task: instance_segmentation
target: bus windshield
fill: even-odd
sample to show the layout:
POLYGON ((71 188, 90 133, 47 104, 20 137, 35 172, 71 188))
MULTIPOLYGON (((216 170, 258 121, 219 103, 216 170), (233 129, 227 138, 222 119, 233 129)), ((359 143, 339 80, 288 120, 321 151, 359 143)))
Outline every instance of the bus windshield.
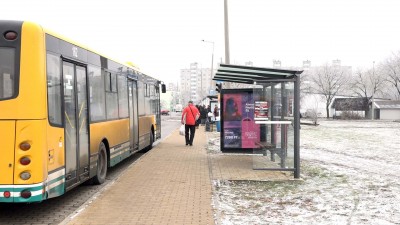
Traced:
POLYGON ((15 70, 14 72, 15 64, 15 49, 11 48, 8 48, 0 47, 0 100, 4 99, 8 99, 12 97, 14 94, 14 85, 13 81, 15 81, 15 70))

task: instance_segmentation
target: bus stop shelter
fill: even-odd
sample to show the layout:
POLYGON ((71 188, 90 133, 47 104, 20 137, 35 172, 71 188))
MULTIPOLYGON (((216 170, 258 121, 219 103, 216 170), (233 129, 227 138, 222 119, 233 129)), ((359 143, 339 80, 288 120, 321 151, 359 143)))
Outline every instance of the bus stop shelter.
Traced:
POLYGON ((253 169, 266 170, 293 171, 295 179, 300 177, 300 110, 300 75, 303 71, 255 67, 226 64, 221 64, 213 78, 217 83, 226 82, 249 84, 247 88, 230 89, 222 88, 220 93, 221 115, 220 119, 221 127, 221 151, 227 153, 240 153, 253 155, 253 169))

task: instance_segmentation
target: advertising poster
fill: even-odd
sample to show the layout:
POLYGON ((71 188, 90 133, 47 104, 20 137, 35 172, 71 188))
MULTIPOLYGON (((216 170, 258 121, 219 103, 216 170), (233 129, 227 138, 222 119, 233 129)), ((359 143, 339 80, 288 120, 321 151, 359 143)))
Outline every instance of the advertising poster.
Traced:
POLYGON ((223 103, 224 107, 223 112, 223 124, 224 130, 223 128, 224 148, 241 148, 241 135, 242 137, 241 131, 242 109, 242 94, 238 93, 234 93, 230 94, 225 94, 224 96, 223 103))
POLYGON ((255 121, 256 120, 268 120, 268 118, 269 106, 267 101, 255 101, 254 112, 255 121))
POLYGON ((234 93, 224 93, 222 98, 223 104, 222 112, 223 130, 221 133, 222 147, 228 149, 243 150, 247 153, 252 153, 252 148, 257 148, 257 144, 260 140, 260 128, 258 124, 255 124, 254 119, 255 114, 254 109, 254 96, 252 91, 243 91, 237 88, 234 93))
POLYGON ((224 147, 227 148, 241 148, 241 135, 242 137, 241 130, 241 125, 240 127, 241 122, 239 121, 228 121, 224 122, 224 126, 225 125, 223 130, 224 136, 224 147))

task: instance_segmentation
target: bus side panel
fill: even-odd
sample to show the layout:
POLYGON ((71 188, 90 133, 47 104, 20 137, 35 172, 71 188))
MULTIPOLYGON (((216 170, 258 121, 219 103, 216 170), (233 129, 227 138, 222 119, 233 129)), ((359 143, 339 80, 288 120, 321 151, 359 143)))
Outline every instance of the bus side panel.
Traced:
POLYGON ((109 148, 113 148, 114 146, 129 142, 129 119, 116 120, 103 122, 94 123, 90 124, 90 177, 94 176, 95 174, 97 158, 97 154, 99 149, 100 142, 104 139, 108 140, 109 148))
POLYGON ((47 157, 48 165, 48 177, 47 182, 48 198, 50 198, 62 195, 65 191, 65 159, 64 136, 64 128, 52 127, 48 124, 47 133, 47 143, 48 159, 47 157))
POLYGON ((48 149, 47 147, 48 155, 48 171, 52 171, 60 168, 65 166, 65 162, 64 135, 64 128, 52 127, 48 124, 47 135, 47 141, 48 149))
POLYGON ((150 141, 150 137, 151 127, 155 125, 155 119, 154 115, 150 115, 152 116, 140 116, 139 119, 139 150, 141 150, 147 147, 150 141))
POLYGON ((20 94, 17 99, 22 100, 15 112, 20 113, 30 113, 28 118, 24 115, 21 115, 17 118, 25 119, 42 119, 47 117, 47 102, 46 89, 47 91, 45 59, 46 54, 45 49, 44 33, 41 27, 37 25, 28 22, 24 22, 22 30, 20 76, 20 94))
POLYGON ((25 22, 22 30, 23 34, 21 44, 21 65, 20 94, 25 94, 21 96, 24 100, 24 103, 21 107, 21 112, 29 108, 29 113, 35 118, 43 118, 47 117, 47 106, 46 98, 47 100, 46 92, 47 88, 45 58, 46 54, 45 49, 44 32, 40 26, 25 22))
MULTIPOLYGON (((14 150, 15 142, 14 144, 15 136, 15 121, 0 121, 0 128, 1 126, 0 133, 0 185, 9 184, 13 184, 13 180, 14 158, 14 150)), ((0 193, 3 191, 0 188, 0 193)), ((3 196, 0 194, 0 198, 3 196)))

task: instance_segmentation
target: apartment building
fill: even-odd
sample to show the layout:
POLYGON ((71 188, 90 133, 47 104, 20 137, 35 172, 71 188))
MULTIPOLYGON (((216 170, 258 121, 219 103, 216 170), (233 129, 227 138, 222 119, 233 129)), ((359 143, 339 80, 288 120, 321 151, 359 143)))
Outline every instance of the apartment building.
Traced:
POLYGON ((212 74, 210 68, 202 68, 199 63, 195 62, 190 64, 190 67, 187 69, 181 69, 180 82, 180 89, 182 97, 181 96, 182 101, 180 102, 186 103, 191 99, 195 104, 200 103, 201 100, 209 94, 211 89, 213 88, 212 83, 212 74))

